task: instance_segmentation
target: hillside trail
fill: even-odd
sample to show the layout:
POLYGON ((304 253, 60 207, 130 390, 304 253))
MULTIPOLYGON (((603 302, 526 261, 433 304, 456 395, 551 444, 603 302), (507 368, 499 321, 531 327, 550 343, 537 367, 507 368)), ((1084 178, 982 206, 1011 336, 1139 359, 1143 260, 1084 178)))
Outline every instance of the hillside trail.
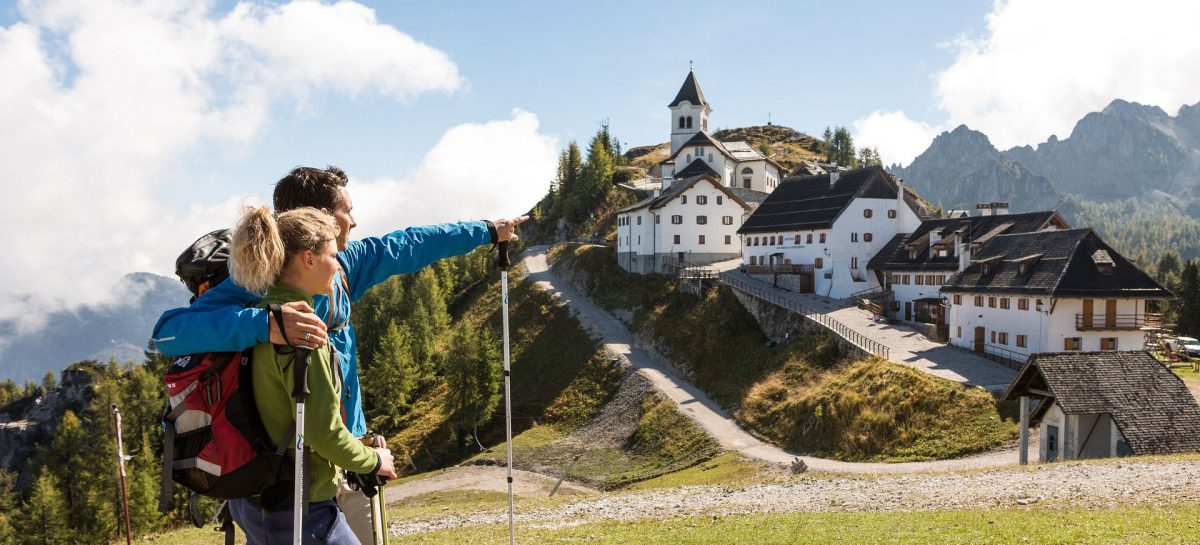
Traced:
POLYGON ((526 249, 523 261, 529 276, 535 286, 547 292, 573 311, 582 324, 601 340, 605 350, 627 360, 632 368, 648 379, 657 390, 677 404, 680 411, 690 417, 725 449, 739 452, 749 458, 775 464, 789 465, 796 459, 802 460, 810 470, 828 472, 878 474, 958 471, 1018 464, 1018 450, 1012 449, 957 459, 922 462, 886 463, 855 463, 819 458, 792 453, 757 439, 737 424, 732 417, 705 393, 684 378, 668 363, 635 345, 633 337, 624 324, 550 271, 546 256, 547 246, 533 246, 526 249))

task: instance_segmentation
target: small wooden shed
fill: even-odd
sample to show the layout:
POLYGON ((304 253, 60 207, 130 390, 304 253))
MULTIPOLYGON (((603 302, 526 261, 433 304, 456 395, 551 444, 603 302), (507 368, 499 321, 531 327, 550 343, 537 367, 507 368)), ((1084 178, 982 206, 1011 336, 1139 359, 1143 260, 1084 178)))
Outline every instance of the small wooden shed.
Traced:
POLYGON ((1001 399, 1021 401, 1021 464, 1028 463, 1028 431, 1033 425, 1040 428, 1039 462, 1134 455, 1178 453, 1200 451, 1200 407, 1182 380, 1146 351, 1104 352, 1039 353, 1031 355, 1018 375, 1001 399))

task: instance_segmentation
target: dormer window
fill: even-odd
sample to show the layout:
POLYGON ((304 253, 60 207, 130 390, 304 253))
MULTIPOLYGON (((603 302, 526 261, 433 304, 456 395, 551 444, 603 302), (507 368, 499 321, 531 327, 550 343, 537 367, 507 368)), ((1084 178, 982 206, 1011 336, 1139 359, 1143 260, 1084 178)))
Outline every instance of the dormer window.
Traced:
POLYGON ((1111 275, 1115 268, 1115 262, 1107 251, 1103 249, 1100 249, 1093 253, 1091 257, 1101 275, 1111 275))

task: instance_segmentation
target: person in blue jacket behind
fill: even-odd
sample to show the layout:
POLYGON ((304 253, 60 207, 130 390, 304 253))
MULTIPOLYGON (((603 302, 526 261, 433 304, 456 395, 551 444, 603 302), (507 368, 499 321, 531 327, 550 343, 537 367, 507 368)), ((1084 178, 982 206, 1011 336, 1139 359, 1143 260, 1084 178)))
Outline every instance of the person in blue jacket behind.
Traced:
MULTIPOLYGON (((415 272, 440 259, 464 254, 481 245, 518 239, 515 229, 527 216, 509 220, 459 222, 402 229, 383 236, 348 241, 349 232, 357 225, 351 214, 353 205, 346 187, 349 179, 343 171, 333 166, 324 169, 297 167, 275 185, 273 200, 276 213, 302 207, 312 207, 332 213, 340 229, 337 239, 339 270, 331 283, 329 295, 316 295, 312 307, 301 301, 284 306, 283 324, 294 344, 315 348, 330 343, 339 360, 344 380, 343 404, 346 428, 369 446, 384 448, 381 437, 365 437, 367 430, 356 361, 356 340, 350 320, 351 303, 362 298, 369 289, 395 275, 415 272)), ((169 357, 212 351, 239 351, 263 342, 285 345, 279 326, 265 309, 251 308, 257 297, 228 278, 199 296, 190 306, 168 310, 159 319, 151 336, 158 350, 169 357)), ((371 543, 370 504, 365 495, 342 485, 337 499, 359 541, 371 543)))

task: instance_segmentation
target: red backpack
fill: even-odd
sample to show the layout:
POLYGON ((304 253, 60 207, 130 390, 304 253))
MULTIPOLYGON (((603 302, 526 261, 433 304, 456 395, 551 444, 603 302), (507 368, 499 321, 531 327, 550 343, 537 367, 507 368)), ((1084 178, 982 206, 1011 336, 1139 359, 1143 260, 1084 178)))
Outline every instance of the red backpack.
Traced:
MULTIPOLYGON (((290 493, 293 468, 286 455, 290 443, 273 446, 259 415, 253 393, 250 362, 252 349, 239 352, 215 352, 185 356, 176 359, 164 376, 169 402, 163 418, 164 431, 163 472, 159 511, 169 510, 172 495, 171 482, 177 482, 197 494, 219 499, 232 499, 261 495, 264 505, 285 501, 290 493)), ((294 425, 285 437, 294 435, 294 425)))

